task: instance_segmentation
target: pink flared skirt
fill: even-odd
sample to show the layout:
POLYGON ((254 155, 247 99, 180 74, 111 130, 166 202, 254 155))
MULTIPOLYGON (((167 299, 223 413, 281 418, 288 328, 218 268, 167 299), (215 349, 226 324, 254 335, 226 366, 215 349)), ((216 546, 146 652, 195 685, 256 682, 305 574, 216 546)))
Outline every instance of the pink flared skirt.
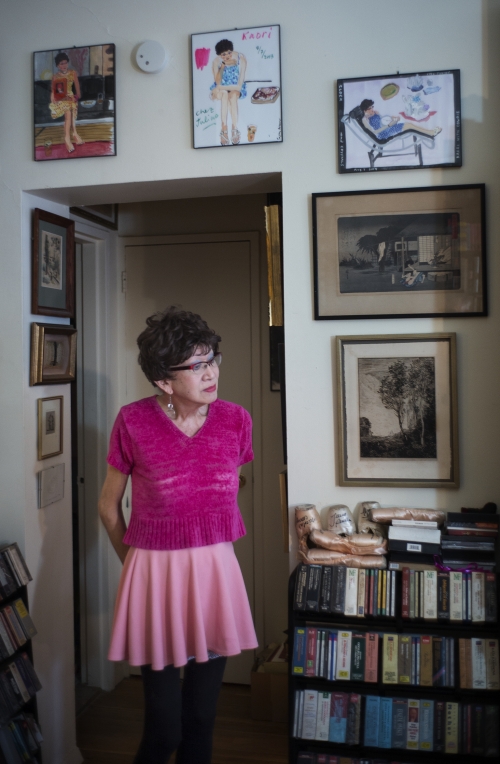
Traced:
POLYGON ((207 662, 210 652, 223 656, 237 655, 243 650, 258 647, 247 595, 239 565, 231 541, 201 547, 166 551, 137 549, 133 547, 129 550, 122 572, 115 609, 111 641, 108 658, 113 661, 127 660, 133 666, 150 664, 154 670, 162 670, 166 665, 183 666, 193 656, 197 662, 207 662))

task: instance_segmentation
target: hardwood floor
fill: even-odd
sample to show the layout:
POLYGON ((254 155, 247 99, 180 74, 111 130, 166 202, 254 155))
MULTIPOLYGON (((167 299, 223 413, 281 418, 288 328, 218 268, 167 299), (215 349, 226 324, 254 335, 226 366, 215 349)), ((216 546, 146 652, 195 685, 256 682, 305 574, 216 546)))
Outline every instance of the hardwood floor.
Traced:
MULTIPOLYGON (((100 693, 77 718, 77 743, 84 757, 84 764, 132 764, 141 736, 143 705, 141 679, 136 676, 122 681, 112 693, 100 693)), ((253 721, 250 717, 250 687, 241 685, 224 685, 219 699, 217 717, 215 728, 212 764, 288 764, 287 725, 283 723, 253 721)))

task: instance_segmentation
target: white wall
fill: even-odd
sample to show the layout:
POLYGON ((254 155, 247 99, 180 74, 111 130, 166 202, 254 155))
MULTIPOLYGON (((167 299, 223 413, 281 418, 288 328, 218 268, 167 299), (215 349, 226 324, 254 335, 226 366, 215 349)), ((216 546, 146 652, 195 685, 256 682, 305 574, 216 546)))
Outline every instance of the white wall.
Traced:
MULTIPOLYGON (((3 538, 18 538, 37 573, 39 547, 58 551, 57 565, 67 570, 70 550, 58 528, 37 524, 32 483, 36 464, 31 445, 35 414, 27 394, 29 305, 26 284, 29 280, 29 216, 22 212, 22 191, 105 184, 274 172, 283 172, 290 503, 309 501, 320 506, 340 501, 352 506, 361 499, 455 508, 499 499, 497 443, 500 422, 497 403, 500 275, 495 253, 500 239, 498 161, 499 0, 319 0, 306 4, 281 0, 255 0, 251 3, 147 0, 135 3, 118 0, 44 0, 20 0, 2 11, 0 58, 2 77, 0 206, 2 238, 0 250, 0 506, 3 538), (312 192, 467 183, 487 183, 490 317, 470 319, 313 322, 312 286, 310 196, 312 192), (336 450, 333 339, 337 334, 420 332, 443 330, 458 332, 459 402, 462 486, 458 491, 337 488, 335 478, 336 450), (336 173, 335 78, 403 71, 461 68, 462 74, 464 165, 462 169, 389 172, 373 175, 340 176, 336 173), (284 144, 197 151, 191 149, 189 33, 270 23, 282 24, 284 144), (36 163, 32 162, 31 51, 62 46, 109 42, 117 44, 118 157, 36 163), (130 64, 133 46, 149 37, 164 43, 172 56, 171 66, 158 76, 141 74, 130 64)), ((40 698, 50 764, 74 760, 71 723, 58 724, 40 698)), ((64 668, 66 689, 53 688, 64 704, 72 682, 70 646, 60 647, 55 634, 46 655, 64 668)), ((56 625, 67 635, 72 616, 66 605, 72 582, 61 575, 56 625)), ((39 615, 39 628, 50 633, 51 609, 39 615)))

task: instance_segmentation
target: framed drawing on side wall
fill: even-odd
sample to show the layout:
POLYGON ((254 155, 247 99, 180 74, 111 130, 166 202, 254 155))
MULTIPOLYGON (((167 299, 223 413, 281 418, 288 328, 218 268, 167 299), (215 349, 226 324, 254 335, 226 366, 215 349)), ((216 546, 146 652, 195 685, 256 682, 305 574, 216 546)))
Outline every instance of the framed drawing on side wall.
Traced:
POLYGON ((485 185, 471 185, 312 194, 315 319, 453 317, 487 316, 485 209, 485 185))
POLYGON ((38 399, 38 461, 63 453, 63 396, 54 396, 54 397, 38 399))
POLYGON ((407 169, 416 169, 424 167, 449 167, 462 166, 461 127, 460 70, 422 72, 337 80, 338 116, 338 165, 340 173, 407 169))
POLYGON ((70 220, 37 208, 34 210, 32 250, 32 313, 38 315, 46 315, 73 318, 74 314, 75 268, 74 243, 74 222, 70 220))
POLYGON ((65 325, 55 325, 32 323, 31 332, 30 385, 51 384, 70 382, 75 381, 76 353, 76 345, 77 331, 72 327, 65 325))
POLYGON ((415 334, 410 335, 362 336, 337 337, 337 369, 339 484, 355 486, 459 487, 459 469, 456 364, 456 334, 415 334))

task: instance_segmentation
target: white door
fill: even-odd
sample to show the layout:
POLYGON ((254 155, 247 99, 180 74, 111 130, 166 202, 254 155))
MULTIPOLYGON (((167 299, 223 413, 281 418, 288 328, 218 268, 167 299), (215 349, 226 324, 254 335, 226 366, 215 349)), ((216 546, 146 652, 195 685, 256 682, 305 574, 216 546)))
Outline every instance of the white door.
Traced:
MULTIPOLYGON (((147 317, 172 305, 177 305, 201 315, 223 338, 220 347, 223 354, 219 388, 220 398, 238 403, 252 413, 255 397, 252 382, 256 354, 251 342, 257 340, 253 326, 259 305, 252 305, 252 299, 259 300, 252 286, 252 270, 255 274, 255 262, 252 266, 252 248, 249 241, 217 241, 125 246, 126 282, 126 397, 129 402, 154 394, 154 390, 143 374, 138 364, 136 338, 144 328, 147 317)), ((254 612, 254 528, 253 505, 253 464, 248 464, 241 469, 247 484, 240 490, 238 502, 248 534, 235 543, 235 551, 241 567, 251 605, 254 612)), ((249 684, 254 652, 246 652, 229 659, 224 681, 249 684)))

